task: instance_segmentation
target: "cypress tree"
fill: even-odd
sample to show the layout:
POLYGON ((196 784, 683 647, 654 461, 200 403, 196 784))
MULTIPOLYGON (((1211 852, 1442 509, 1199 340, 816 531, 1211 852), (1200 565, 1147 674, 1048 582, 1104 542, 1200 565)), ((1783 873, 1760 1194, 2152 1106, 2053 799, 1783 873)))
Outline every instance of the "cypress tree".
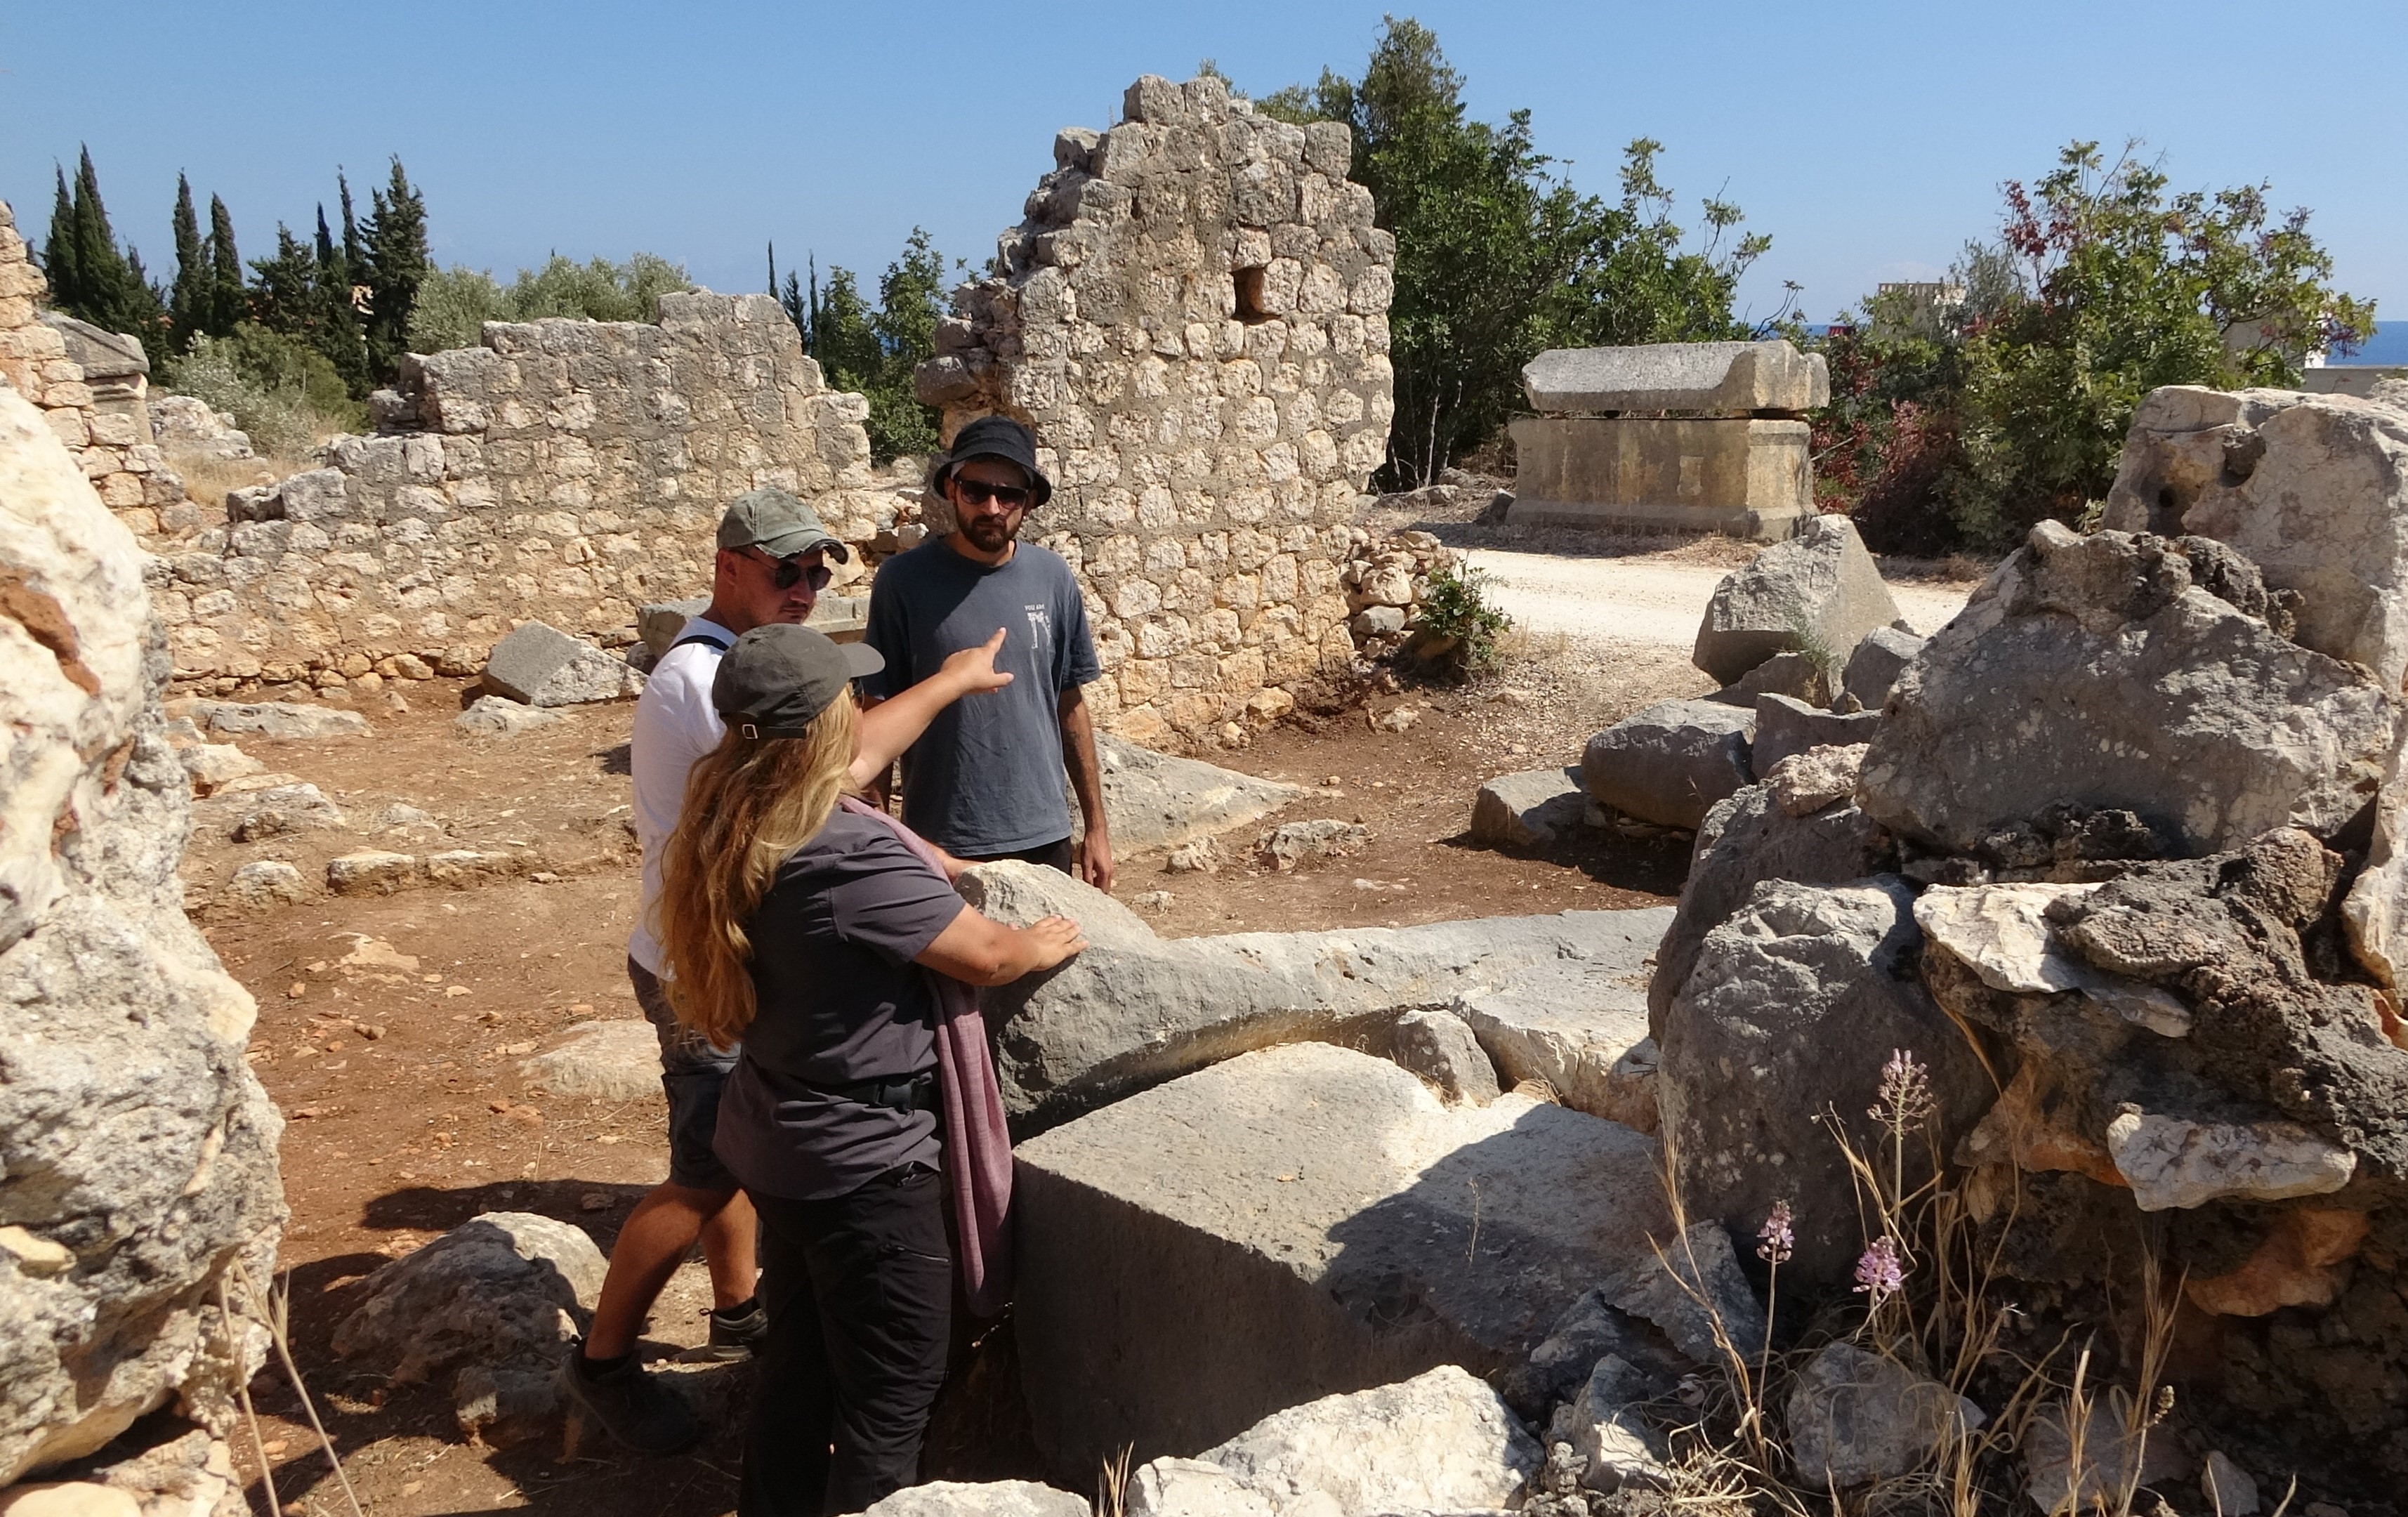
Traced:
POLYGON ((392 377, 408 349, 408 329, 418 288, 429 270, 423 194, 409 184, 398 156, 392 160, 388 187, 371 193, 371 213, 362 229, 370 307, 364 324, 370 371, 379 380, 392 377))
POLYGON ((274 331, 296 336, 309 332, 316 262, 309 250, 280 222, 277 231, 277 249, 273 257, 251 261, 256 277, 252 291, 252 305, 258 323, 274 331))
POLYGON ((212 195, 209 249, 212 273, 208 322, 204 330, 213 336, 230 336, 236 325, 249 317, 249 302, 231 217, 221 197, 212 195))
POLYGON ((56 193, 53 211, 41 260, 53 304, 64 307, 80 298, 79 273, 76 257, 77 241, 74 208, 63 168, 56 169, 56 193))
MULTIPOLYGON (((357 285, 363 281, 366 268, 366 259, 354 212, 352 198, 345 174, 338 167, 338 185, 343 252, 349 284, 357 285)), ((350 301, 350 292, 346 290, 346 301, 350 301)))
POLYGON ((318 208, 315 252, 316 264, 310 292, 310 335, 313 344, 329 360, 354 398, 365 398, 371 387, 364 338, 349 295, 353 279, 347 252, 336 244, 322 204, 318 208))
POLYGON ((118 248, 99 192, 95 171, 87 148, 82 153, 71 200, 62 194, 64 226, 56 208, 46 264, 57 265, 65 276, 64 286, 53 277, 52 303, 60 309, 113 332, 126 332, 149 342, 157 342, 164 313, 158 293, 150 286, 137 256, 130 258, 118 248))
POLYGON ((208 329, 211 307, 211 275, 208 247, 200 231, 188 179, 180 172, 173 222, 177 266, 169 305, 171 348, 178 353, 188 350, 194 336, 208 329))

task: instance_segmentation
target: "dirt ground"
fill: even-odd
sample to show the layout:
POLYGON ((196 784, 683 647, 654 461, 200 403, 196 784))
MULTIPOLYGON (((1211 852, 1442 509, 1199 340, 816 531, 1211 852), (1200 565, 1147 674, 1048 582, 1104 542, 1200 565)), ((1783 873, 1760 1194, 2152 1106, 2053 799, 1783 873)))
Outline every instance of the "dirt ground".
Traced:
MULTIPOLYGON (((380 694, 356 700, 373 735, 318 741, 236 740, 272 771, 315 784, 346 813, 349 826, 231 840, 250 808, 242 794, 196 802, 187 897, 227 966, 261 1002, 251 1060, 289 1120, 281 1153, 292 1216, 284 1243, 294 1338, 304 1373, 366 1507, 398 1517, 527 1507, 591 1514, 719 1513, 731 1508, 738 1450, 734 1428, 689 1457, 644 1461, 593 1438, 571 1459, 554 1440, 494 1450, 464 1442, 440 1387, 386 1385, 375 1367, 337 1361, 326 1345, 368 1271, 487 1209, 532 1210, 580 1225, 607 1251, 632 1202, 666 1169, 660 1101, 567 1100, 532 1089, 518 1066, 575 1022, 638 1015, 623 964, 637 894, 624 756, 631 707, 587 708, 516 738, 466 737, 452 725, 466 688, 441 680, 406 686, 406 711, 380 694), (245 861, 280 857, 317 882, 329 857, 366 847, 423 854, 467 848, 509 861, 471 888, 422 888, 387 895, 317 897, 255 915, 214 904, 223 881, 245 861)), ((1244 861, 1250 830, 1226 839, 1233 861, 1212 873, 1168 874, 1160 853, 1124 858, 1115 894, 1170 894, 1149 916, 1165 936, 1362 925, 1660 904, 1676 892, 1687 861, 1684 837, 1599 830, 1541 858, 1473 848, 1463 836, 1477 784, 1498 771, 1574 763, 1588 734, 1647 702, 1708 685, 1675 650, 1632 645, 1601 658, 1522 637, 1498 673, 1461 688, 1374 689, 1367 706, 1312 708, 1219 763, 1309 787, 1306 795, 1265 823, 1331 817, 1365 823, 1372 836, 1362 852, 1280 876, 1244 861), (1374 723, 1401 708, 1415 713, 1401 732, 1374 723)), ((288 1510, 332 1514, 343 1503, 290 1387, 273 1373, 260 1380, 265 1446, 288 1510)), ((981 1429, 996 1403, 972 1390, 948 1410, 931 1474, 1033 1473, 1010 1429, 981 1429)), ((701 1339, 708 1294, 698 1265, 688 1265, 654 1313, 646 1352, 663 1357, 701 1339)), ((739 1405, 742 1369, 698 1372, 710 1404, 739 1405)), ((992 1352, 973 1379, 1009 1376, 992 1352)), ((245 1475, 257 1474, 248 1438, 238 1441, 245 1475)))

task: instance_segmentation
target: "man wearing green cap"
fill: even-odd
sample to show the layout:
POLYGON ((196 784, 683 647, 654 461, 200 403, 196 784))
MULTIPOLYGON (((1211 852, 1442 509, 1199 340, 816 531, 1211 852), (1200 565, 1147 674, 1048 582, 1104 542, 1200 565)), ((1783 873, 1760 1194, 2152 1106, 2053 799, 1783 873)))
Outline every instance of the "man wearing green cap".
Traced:
POLYGON ((872 696, 899 696, 937 671, 948 656, 1000 623, 1008 635, 996 665, 1015 671, 1017 682, 998 698, 943 710, 903 757, 902 817, 907 826, 966 861, 1018 859, 1052 866, 1109 892, 1115 872, 1091 721, 1081 686, 1100 677, 1079 583, 1064 559, 1039 545, 1017 539, 1022 523, 1051 496, 1028 428, 1006 416, 988 416, 966 423, 930 476, 929 490, 952 507, 954 529, 883 563, 873 584, 865 639, 885 658, 885 670, 863 682, 872 696), (1082 813, 1084 832, 1075 846, 1064 783, 1066 770, 1082 813))
MULTIPOLYGON (((765 486, 737 497, 719 523, 710 603, 656 664, 636 708, 631 750, 635 827, 642 853, 642 906, 628 942, 628 972, 639 1005, 658 1033, 668 1111, 669 1176, 637 1205, 618 1235, 591 1327, 566 1367, 563 1381, 572 1400, 624 1445, 649 1453, 689 1446, 703 1431, 691 1407, 648 1377, 635 1359, 636 1340, 652 1303, 698 1239, 710 1269, 714 1303, 704 1356, 743 1358, 767 1330, 755 1296, 754 1218, 736 1181, 711 1151, 723 1087, 741 1051, 717 1049, 679 1027, 662 988, 663 957, 653 930, 663 845, 676 825, 690 766, 719 745, 724 729, 711 698, 720 659, 740 635, 761 625, 805 623, 832 575, 825 560, 851 556, 809 507, 782 489, 765 486)), ((1000 631, 948 659, 910 700, 889 702, 862 721, 855 785, 879 777, 939 711, 964 694, 1003 689, 1014 677, 993 666, 1004 635, 1000 631)))

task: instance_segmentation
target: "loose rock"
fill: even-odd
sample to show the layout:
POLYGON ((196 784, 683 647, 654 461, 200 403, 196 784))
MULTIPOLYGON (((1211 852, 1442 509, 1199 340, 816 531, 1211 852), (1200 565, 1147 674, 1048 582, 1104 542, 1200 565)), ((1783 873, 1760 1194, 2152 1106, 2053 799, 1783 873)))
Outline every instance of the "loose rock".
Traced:
POLYGON ((497 695, 481 696, 454 719, 454 726, 464 733, 507 737, 561 721, 559 712, 539 708, 497 695))
POLYGON ((1805 818, 1854 795, 1868 746, 1856 744, 1846 746, 1817 746, 1783 759, 1767 772, 1765 782, 1770 794, 1784 814, 1792 818, 1805 818))
POLYGON ((1882 719, 1878 711, 1843 714, 1833 713, 1783 694, 1770 694, 1757 697, 1750 759, 1755 777, 1765 778, 1784 760, 1817 747, 1850 747, 1867 744, 1882 719))
POLYGON ((263 909, 305 899, 309 894, 305 879, 294 865, 277 860, 254 860, 238 867, 217 896, 220 904, 242 909, 263 909))
POLYGON ((1599 1284, 1598 1295, 1606 1303, 1660 1327, 1677 1350, 1698 1365, 1713 1367, 1727 1362, 1723 1344, 1761 1344, 1765 1332, 1765 1314, 1738 1262, 1727 1233, 1717 1223, 1702 1222, 1629 1263, 1599 1284))
POLYGON ((1303 863, 1349 855, 1368 844, 1371 833, 1366 825, 1331 819, 1287 823, 1260 834, 1255 849, 1262 861, 1282 873, 1290 872, 1303 863))
POLYGON ((1472 840, 1498 848, 1542 849, 1572 832, 1580 823, 1587 800, 1578 766, 1563 768, 1532 770, 1499 776, 1484 784, 1475 796, 1469 827, 1472 840))
POLYGON ((1804 651, 1843 665, 1866 634, 1899 623, 1900 612, 1851 522, 1842 516, 1823 515, 1807 519, 1796 538, 1765 550, 1752 564, 1726 578, 1718 587, 1702 620, 1694 652, 1696 665, 1727 685, 1779 652, 1804 651))
POLYGON ((1753 781, 1749 760, 1756 713, 1709 700, 1671 700, 1654 705, 1592 737, 1584 751, 1580 771, 1588 793, 1600 804, 1648 822, 1694 831, 1713 806, 1753 781))
POLYGON ((369 727, 365 718, 351 710, 286 702, 236 704, 197 700, 191 708, 191 719, 203 729, 223 733, 253 733, 267 738, 308 739, 367 734, 369 727))
POLYGON ((1425 1079, 1451 1103, 1486 1104, 1501 1093, 1497 1073, 1471 1027, 1462 1018, 1444 1011, 1410 1011, 1398 1020, 1395 1030, 1392 1056, 1400 1066, 1425 1079))
POLYGON ((523 623, 494 646, 481 678, 487 690, 529 706, 547 708, 632 698, 641 693, 645 678, 627 664, 595 646, 536 621, 523 623))
POLYGON ((1798 1476, 1812 1488, 1847 1488, 1902 1476, 1932 1461, 1987 1421, 1977 1405, 1895 1361, 1842 1341, 1827 1344, 1803 1369, 1784 1407, 1790 1451, 1798 1476))
POLYGON ((331 859, 326 866, 327 887, 337 894, 390 894, 418 882, 421 878, 418 861, 413 855, 383 851, 362 851, 331 859))
POLYGON ((1896 627, 1880 627, 1868 632, 1849 656, 1842 679, 1842 694, 1854 699, 1862 710, 1880 711, 1899 674, 1919 653, 1927 639, 1896 627))
POLYGON ((1669 1450, 1664 1438, 1647 1425, 1632 1406, 1649 1395, 1645 1375, 1618 1356, 1610 1353, 1600 1357, 1567 1410, 1568 1439, 1574 1453, 1587 1462, 1581 1482, 1594 1491, 1612 1492, 1631 1484, 1658 1487, 1670 1482, 1669 1450))
POLYGON ((520 1064, 521 1075, 538 1087, 558 1095, 630 1101, 660 1093, 662 1067, 658 1033, 647 1020, 624 1019, 593 1023, 571 1028, 560 1045, 520 1064))
POLYGON ((1032 1481, 962 1482, 937 1481, 903 1488, 870 1505, 863 1517, 1090 1517, 1090 1506, 1084 1497, 1032 1481))
POLYGON ((1260 779, 1196 760, 1160 753, 1108 734, 1097 734, 1096 742, 1113 846, 1127 852, 1179 846, 1248 825, 1304 794, 1303 788, 1260 779))
POLYGON ((264 765, 233 744, 194 743, 179 749, 177 753, 191 779, 196 794, 207 795, 230 780, 262 772, 264 765))

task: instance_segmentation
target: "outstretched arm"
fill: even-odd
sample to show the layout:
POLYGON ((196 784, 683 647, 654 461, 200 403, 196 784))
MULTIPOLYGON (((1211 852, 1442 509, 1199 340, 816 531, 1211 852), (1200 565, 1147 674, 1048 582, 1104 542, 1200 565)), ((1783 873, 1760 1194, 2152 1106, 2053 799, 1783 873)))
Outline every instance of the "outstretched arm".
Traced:
POLYGON ((856 753, 848 772, 848 787, 860 790, 883 778, 896 758, 915 742, 936 715, 955 700, 967 695, 998 689, 1012 682, 1013 674, 994 668, 994 661, 1005 642, 1005 629, 999 628, 984 644, 949 655, 936 673, 865 710, 860 717, 856 753))
POLYGON ((967 983, 984 986, 1005 985, 1027 973, 1057 966, 1087 946, 1075 922, 1057 916, 1044 918, 1024 929, 997 923, 967 906, 918 956, 915 962, 967 983))

